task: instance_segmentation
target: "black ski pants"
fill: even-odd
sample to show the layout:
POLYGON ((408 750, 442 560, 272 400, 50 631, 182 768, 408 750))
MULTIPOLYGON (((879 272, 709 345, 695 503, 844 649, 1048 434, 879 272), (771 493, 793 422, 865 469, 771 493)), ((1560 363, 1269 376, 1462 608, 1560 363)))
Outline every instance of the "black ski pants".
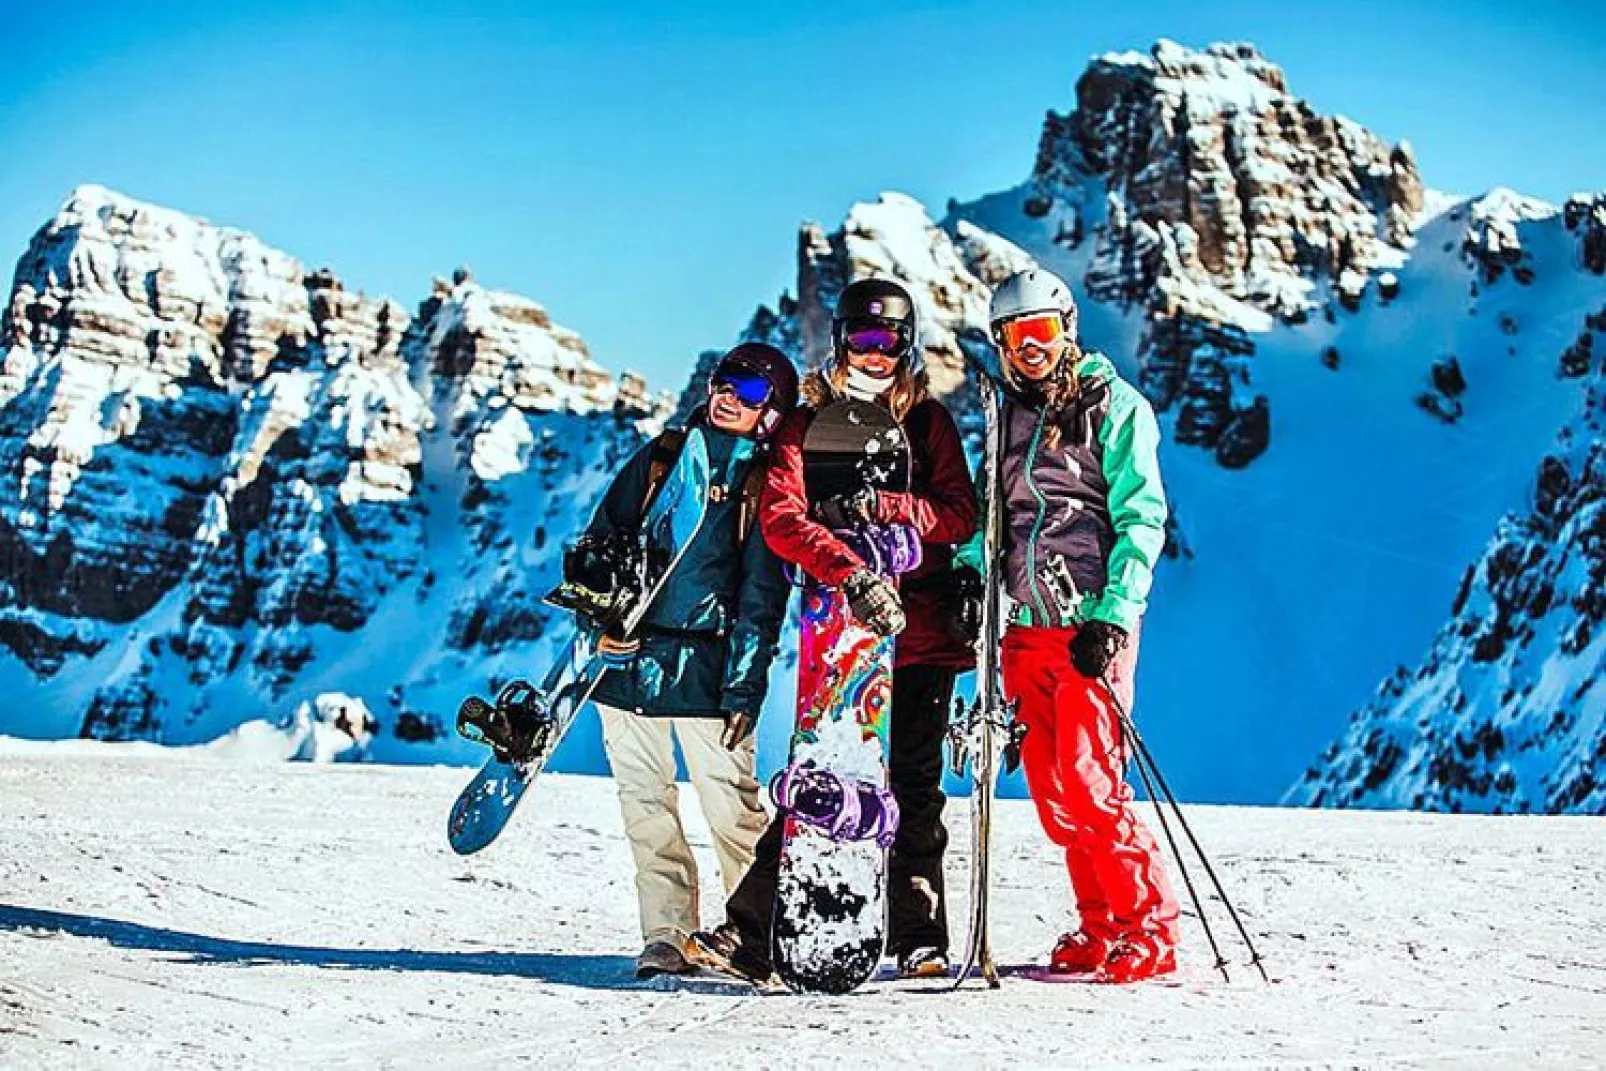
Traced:
MULTIPOLYGON (((947 667, 907 665, 894 671, 889 754, 889 779, 900 810, 900 824, 890 858, 888 898, 889 922, 887 949, 895 956, 918 947, 933 946, 946 953, 949 947, 943 865, 948 835, 941 816, 946 798, 941 788, 943 765, 942 749, 957 671, 947 667)), ((779 815, 771 821, 756 845, 754 862, 727 902, 727 917, 752 947, 768 949, 772 930, 784 821, 779 815)))

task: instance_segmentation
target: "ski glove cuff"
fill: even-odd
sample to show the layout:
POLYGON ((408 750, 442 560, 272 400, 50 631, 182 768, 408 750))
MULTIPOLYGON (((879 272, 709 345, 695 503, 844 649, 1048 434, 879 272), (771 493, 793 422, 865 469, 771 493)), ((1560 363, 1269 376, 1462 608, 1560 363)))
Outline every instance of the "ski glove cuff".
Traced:
POLYGON ((891 582, 867 569, 859 569, 849 576, 844 585, 844 592, 854 617, 866 628, 883 637, 891 637, 904 630, 906 618, 896 589, 891 582))
POLYGON ((1116 625, 1097 619, 1085 622, 1078 630, 1069 645, 1070 655, 1073 666, 1084 676, 1094 679, 1102 678, 1115 657, 1127 644, 1127 632, 1116 625))

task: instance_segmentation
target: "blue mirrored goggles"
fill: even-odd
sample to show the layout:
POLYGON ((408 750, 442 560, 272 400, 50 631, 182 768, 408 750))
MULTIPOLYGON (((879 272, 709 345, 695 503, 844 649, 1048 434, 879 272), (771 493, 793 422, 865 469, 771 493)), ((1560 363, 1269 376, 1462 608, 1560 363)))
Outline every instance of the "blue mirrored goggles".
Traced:
POLYGON ((763 375, 742 367, 725 366, 715 371, 710 381, 710 395, 726 392, 733 394, 740 403, 749 408, 761 408, 769 399, 773 390, 769 380, 763 375))

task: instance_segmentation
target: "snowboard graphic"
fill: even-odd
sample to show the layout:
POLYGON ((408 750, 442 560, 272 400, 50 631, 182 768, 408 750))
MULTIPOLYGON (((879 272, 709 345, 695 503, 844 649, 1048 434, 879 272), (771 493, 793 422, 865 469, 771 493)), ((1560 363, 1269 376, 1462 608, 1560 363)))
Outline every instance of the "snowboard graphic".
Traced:
MULTIPOLYGON (((606 657, 595 650, 596 632, 581 620, 574 635, 538 687, 520 679, 504 687, 494 706, 475 696, 465 701, 458 716, 460 734, 491 745, 484 726, 500 724, 519 743, 515 748, 497 748, 455 802, 448 818, 448 837, 454 851, 464 856, 482 850, 497 838, 607 669, 606 657)), ((710 490, 709 456, 701 431, 689 430, 677 459, 651 503, 641 524, 641 538, 668 563, 622 620, 622 633, 631 635, 701 527, 710 490)))
MULTIPOLYGON (((884 946, 886 856, 896 830, 897 812, 887 785, 887 751, 891 712, 893 639, 882 639, 854 621, 843 593, 805 580, 802 596, 796 719, 788 767, 772 782, 772 795, 785 820, 773 936, 773 960, 782 979, 792 990, 843 994, 862 984, 877 968, 884 946)), ((872 403, 844 400, 821 409, 804 440, 805 485, 811 504, 867 488, 905 492, 910 480, 910 453, 904 433, 888 411, 872 403)), ((840 534, 871 567, 890 576, 918 564, 919 541, 908 528, 876 526, 840 534)))

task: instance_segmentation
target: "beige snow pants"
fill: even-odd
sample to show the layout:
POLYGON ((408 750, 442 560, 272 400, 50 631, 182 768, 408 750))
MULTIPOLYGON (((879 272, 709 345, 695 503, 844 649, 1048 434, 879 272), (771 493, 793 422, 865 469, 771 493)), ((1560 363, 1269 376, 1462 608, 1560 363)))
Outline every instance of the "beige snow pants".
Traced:
POLYGON ((754 846, 769 821, 759 799, 760 787, 755 776, 755 741, 752 735, 732 752, 719 742, 724 726, 721 718, 649 718, 598 703, 606 748, 618 789, 624 826, 634 856, 642 936, 647 941, 663 938, 681 940, 700 927, 697 866, 680 820, 672 735, 679 740, 686 767, 710 826, 726 894, 735 888, 753 859, 754 846))

